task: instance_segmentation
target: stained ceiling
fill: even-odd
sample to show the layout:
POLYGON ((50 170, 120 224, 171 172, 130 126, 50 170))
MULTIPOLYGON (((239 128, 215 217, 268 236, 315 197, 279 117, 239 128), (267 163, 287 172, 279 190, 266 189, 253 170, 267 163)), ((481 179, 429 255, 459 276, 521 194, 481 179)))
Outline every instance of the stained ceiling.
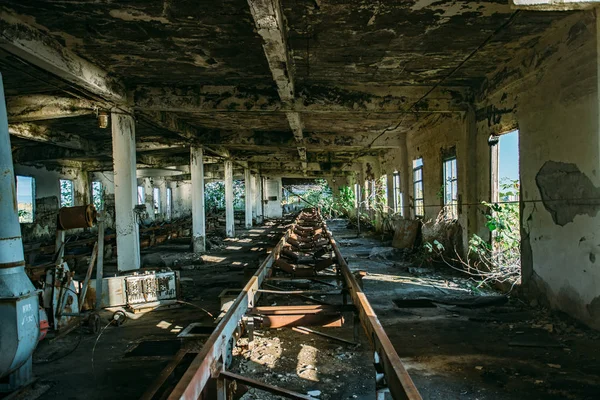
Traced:
MULTIPOLYGON (((532 43, 556 20, 565 17, 566 13, 513 11, 506 0, 472 1, 444 0, 384 1, 360 0, 281 0, 280 5, 283 16, 282 31, 287 53, 282 61, 286 82, 295 86, 295 101, 279 97, 277 84, 273 77, 273 58, 264 47, 264 37, 247 0, 132 0, 128 1, 4 0, 0 9, 57 42, 65 49, 106 71, 126 87, 138 119, 138 141, 170 143, 189 140, 189 136, 182 137, 172 128, 156 125, 149 113, 168 115, 197 132, 199 143, 203 140, 251 162, 281 155, 296 163, 301 160, 295 150, 300 145, 308 150, 307 162, 325 154, 335 163, 337 156, 375 154, 395 148, 397 134, 408 131, 420 119, 419 113, 460 112, 493 71, 511 59, 522 47, 532 43), (288 118, 290 111, 297 111, 304 137, 300 144, 288 118), (157 98, 156 89, 171 96, 157 98), (173 93, 184 93, 186 97, 173 99, 173 93), (392 134, 381 135, 392 127, 392 134), (236 139, 235 131, 244 132, 236 139)), ((8 97, 47 94, 73 98, 87 98, 86 92, 1 50, 0 65, 8 97)), ((35 121, 49 131, 66 132, 110 147, 110 132, 96 128, 94 115, 35 121)), ((163 156, 186 158, 190 152, 183 146, 161 150, 163 156)), ((29 144, 21 138, 12 144, 17 147, 29 144)))

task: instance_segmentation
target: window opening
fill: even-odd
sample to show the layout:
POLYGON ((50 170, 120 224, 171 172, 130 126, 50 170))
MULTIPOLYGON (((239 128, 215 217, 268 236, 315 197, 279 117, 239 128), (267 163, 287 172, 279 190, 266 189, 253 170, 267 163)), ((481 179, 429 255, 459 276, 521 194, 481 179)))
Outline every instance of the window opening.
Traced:
POLYGON ((143 186, 138 186, 137 189, 137 204, 140 205, 145 204, 145 190, 143 186))
POLYGON ((457 161, 456 156, 445 159, 443 165, 444 187, 444 205, 446 219, 458 219, 458 188, 457 161))
POLYGON ((172 218, 172 190, 171 188, 167 188, 166 195, 166 215, 169 220, 172 218))
POLYGON ((414 200, 414 205, 415 217, 424 217, 424 204, 423 181, 423 158, 419 158, 413 161, 413 178, 414 200))
POLYGON ((400 173, 396 170, 393 175, 393 200, 394 198, 393 208, 395 213, 401 213, 403 216, 403 211, 402 196, 400 182, 400 173))
POLYGON ((153 188, 153 204, 154 214, 156 215, 160 213, 161 212, 160 189, 158 188, 153 188))
POLYGON ((96 210, 100 211, 104 209, 104 188, 102 183, 98 181, 93 181, 92 184, 92 201, 96 209, 96 210))
POLYGON ((74 207, 74 191, 73 180, 61 179, 59 180, 60 190, 60 207, 74 207))
POLYGON ((20 223, 34 223, 35 203, 35 180, 33 177, 25 176, 20 176, 16 175, 16 185, 18 209, 18 218, 20 223))

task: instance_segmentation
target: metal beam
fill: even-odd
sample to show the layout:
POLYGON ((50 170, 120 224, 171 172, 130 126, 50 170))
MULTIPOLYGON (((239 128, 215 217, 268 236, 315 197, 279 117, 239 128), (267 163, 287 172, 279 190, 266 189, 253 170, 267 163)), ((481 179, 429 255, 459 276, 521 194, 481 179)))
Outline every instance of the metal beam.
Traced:
POLYGON ((104 100, 114 103, 124 103, 126 99, 126 92, 122 83, 112 77, 105 71, 67 49, 59 42, 46 33, 24 22, 31 17, 21 17, 4 9, 0 11, 0 48, 22 59, 71 83, 104 100))

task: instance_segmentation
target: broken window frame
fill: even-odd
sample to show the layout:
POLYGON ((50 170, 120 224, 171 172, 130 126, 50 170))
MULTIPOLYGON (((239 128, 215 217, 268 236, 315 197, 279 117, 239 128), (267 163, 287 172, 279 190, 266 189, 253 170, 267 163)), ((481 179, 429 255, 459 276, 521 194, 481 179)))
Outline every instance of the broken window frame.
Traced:
POLYGON ((138 186, 137 187, 137 205, 141 205, 145 204, 145 187, 140 185, 138 186))
POLYGON ((155 215, 157 215, 161 213, 162 206, 161 202, 160 193, 160 188, 157 187, 153 187, 152 195, 153 195, 152 203, 154 214, 155 215))
POLYGON ((173 219, 172 218, 172 208, 173 198, 172 189, 167 187, 166 192, 166 218, 169 220, 173 219))
POLYGON ((98 181, 92 181, 91 186, 91 194, 92 202, 98 212, 104 210, 104 200, 105 188, 102 182, 98 181))
POLYGON ((451 156, 448 156, 443 159, 443 193, 444 215, 446 219, 458 219, 458 185, 457 158, 455 154, 451 156))
POLYGON ((18 214, 19 223, 24 224, 34 223, 35 219, 36 207, 36 193, 35 178, 31 176, 23 175, 16 175, 15 180, 17 200, 18 214), (26 218, 26 213, 29 214, 28 210, 26 210, 20 207, 21 203, 18 202, 19 192, 19 187, 22 187, 25 182, 23 180, 29 180, 31 187, 31 212, 30 218, 26 218))
POLYGON ((75 197, 74 184, 73 180, 69 179, 59 179, 59 195, 60 193, 59 202, 60 208, 65 207, 71 207, 75 206, 75 197))
POLYGON ((423 158, 421 157, 413 160, 413 206, 416 219, 424 217, 424 192, 423 169, 423 158), (420 196, 417 195, 420 193, 420 196))

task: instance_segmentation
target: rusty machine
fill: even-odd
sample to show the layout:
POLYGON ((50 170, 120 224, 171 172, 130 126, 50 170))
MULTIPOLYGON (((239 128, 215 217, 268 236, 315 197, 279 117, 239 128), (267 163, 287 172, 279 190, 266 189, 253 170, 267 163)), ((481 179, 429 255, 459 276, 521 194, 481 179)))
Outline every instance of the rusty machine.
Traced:
POLYGON ((254 339, 254 329, 289 328, 305 333, 316 334, 340 341, 345 340, 309 328, 310 326, 329 327, 341 327, 344 323, 344 314, 353 313, 355 343, 362 327, 373 351, 374 374, 377 399, 383 399, 389 392, 394 399, 421 400, 420 395, 362 290, 362 274, 351 272, 327 226, 316 209, 304 209, 287 228, 283 236, 244 287, 235 294, 229 289, 227 299, 222 299, 222 305, 226 305, 226 312, 221 315, 218 323, 181 378, 174 385, 172 376, 184 357, 181 351, 165 368, 159 377, 141 398, 145 400, 159 399, 225 399, 232 395, 230 383, 236 382, 247 387, 253 387, 288 398, 309 400, 315 398, 229 371, 232 345, 241 332, 246 331, 250 345, 254 339), (299 290, 287 290, 281 287, 282 282, 300 282, 304 285, 317 284, 329 287, 325 292, 321 289, 311 290, 309 286, 299 290), (278 296, 277 305, 262 305, 258 303, 263 295, 278 296), (324 294, 340 296, 339 302, 324 302, 312 296, 324 294), (314 304, 291 304, 297 296, 314 304))

